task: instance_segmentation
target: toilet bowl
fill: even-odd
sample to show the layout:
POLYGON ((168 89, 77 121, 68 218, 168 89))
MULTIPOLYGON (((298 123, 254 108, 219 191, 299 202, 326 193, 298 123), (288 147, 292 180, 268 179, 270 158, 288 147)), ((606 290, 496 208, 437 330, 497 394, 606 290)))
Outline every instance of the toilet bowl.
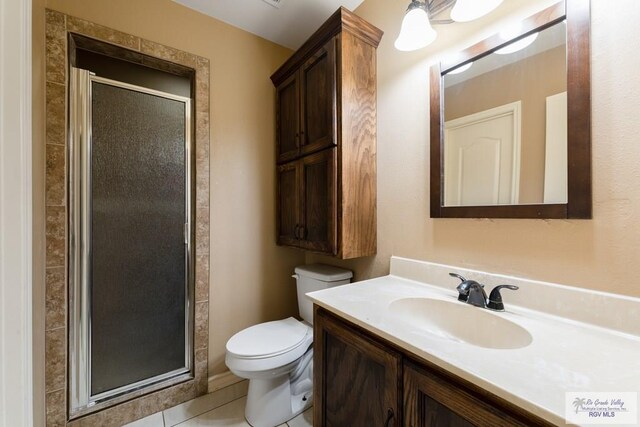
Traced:
POLYGON ((249 387, 245 412, 246 420, 254 427, 275 427, 291 419, 312 405, 313 354, 312 303, 305 295, 306 293, 348 283, 353 275, 351 271, 320 264, 296 267, 294 277, 297 283, 299 311, 303 321, 291 317, 286 319, 268 322, 252 326, 237 333, 227 342, 226 363, 231 372, 239 377, 249 379, 249 387))

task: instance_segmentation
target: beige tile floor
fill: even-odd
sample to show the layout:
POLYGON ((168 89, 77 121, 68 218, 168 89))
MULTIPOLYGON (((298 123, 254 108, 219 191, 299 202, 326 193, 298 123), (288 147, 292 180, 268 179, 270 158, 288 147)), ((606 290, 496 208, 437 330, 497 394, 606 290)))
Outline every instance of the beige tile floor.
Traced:
MULTIPOLYGON (((150 416, 127 425, 127 427, 245 427, 250 426, 244 418, 244 410, 246 401, 247 381, 243 381, 217 391, 150 416)), ((312 427, 312 410, 311 409, 278 427, 312 427)))

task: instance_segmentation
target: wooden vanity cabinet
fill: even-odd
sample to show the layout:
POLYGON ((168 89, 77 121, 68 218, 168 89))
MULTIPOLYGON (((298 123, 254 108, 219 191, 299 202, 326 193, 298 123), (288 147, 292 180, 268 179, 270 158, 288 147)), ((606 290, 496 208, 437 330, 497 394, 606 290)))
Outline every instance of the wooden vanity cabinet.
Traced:
POLYGON ((403 411, 405 419, 405 426, 418 427, 470 427, 475 426, 498 427, 540 426, 552 426, 543 420, 511 405, 495 396, 469 383, 465 384, 460 380, 456 380, 443 373, 424 364, 405 361, 403 371, 404 400, 403 411))
POLYGON ((376 185, 376 50, 382 35, 381 31, 344 8, 340 8, 320 29, 271 76, 276 89, 277 186, 277 243, 346 259, 374 255, 377 247, 376 185))
POLYGON ((398 415, 401 407, 401 358, 400 354, 388 349, 346 325, 324 311, 316 309, 314 321, 314 427, 368 427, 372 426, 391 427, 401 427, 401 421, 398 415))
POLYGON ((426 361, 422 360, 389 342, 365 331, 361 328, 315 305, 314 312, 314 427, 359 427, 382 426, 429 427, 488 427, 551 426, 554 425, 426 361))

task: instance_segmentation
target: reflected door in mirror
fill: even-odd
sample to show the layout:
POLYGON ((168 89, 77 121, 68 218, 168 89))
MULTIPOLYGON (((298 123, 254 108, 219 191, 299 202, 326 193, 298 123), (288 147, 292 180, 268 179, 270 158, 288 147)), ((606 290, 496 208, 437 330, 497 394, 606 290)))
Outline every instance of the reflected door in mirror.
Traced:
POLYGON ((518 199, 520 172, 519 168, 520 138, 520 101, 445 123, 445 139, 447 146, 445 153, 445 206, 474 206, 504 204, 516 204, 518 199))

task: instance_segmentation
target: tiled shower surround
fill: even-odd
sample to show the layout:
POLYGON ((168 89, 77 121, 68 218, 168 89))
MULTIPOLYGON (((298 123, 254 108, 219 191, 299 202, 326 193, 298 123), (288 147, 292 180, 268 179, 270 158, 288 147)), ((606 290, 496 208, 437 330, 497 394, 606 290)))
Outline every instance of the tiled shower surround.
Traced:
POLYGON ((209 268, 209 85, 210 81, 209 60, 198 56, 48 9, 46 15, 46 322, 45 384, 46 390, 46 414, 47 426, 119 426, 176 405, 207 392, 209 268), (144 395, 139 394, 131 400, 89 415, 70 421, 67 408, 68 362, 68 311, 67 248, 68 201, 66 191, 68 180, 67 149, 68 33, 73 33, 131 50, 128 60, 141 63, 156 58, 195 70, 195 180, 196 190, 195 213, 195 323, 194 331, 195 379, 144 395))

